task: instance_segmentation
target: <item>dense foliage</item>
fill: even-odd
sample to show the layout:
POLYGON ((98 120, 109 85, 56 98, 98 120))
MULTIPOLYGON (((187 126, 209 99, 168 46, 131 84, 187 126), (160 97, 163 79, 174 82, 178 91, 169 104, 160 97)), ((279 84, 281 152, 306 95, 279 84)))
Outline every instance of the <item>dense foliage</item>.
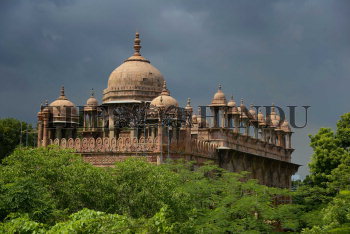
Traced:
POLYGON ((350 154, 349 150, 350 142, 350 113, 342 115, 337 124, 337 129, 335 134, 330 128, 321 128, 317 134, 310 137, 311 143, 314 153, 309 164, 310 169, 310 173, 303 182, 295 194, 295 202, 303 206, 303 217, 302 219, 305 233, 327 233, 331 232, 342 233, 350 233, 350 154))
POLYGON ((4 119, 0 119, 0 160, 9 155, 16 147, 16 146, 20 144, 21 138, 21 130, 22 132, 22 143, 23 145, 27 144, 27 146, 34 146, 36 139, 35 134, 33 134, 33 130, 31 125, 13 118, 6 118, 4 119))
POLYGON ((0 233, 269 233, 275 231, 289 230, 306 233, 350 233, 350 158, 349 154, 350 130, 350 114, 344 114, 338 123, 336 132, 326 128, 321 128, 316 135, 310 136, 311 146, 314 151, 310 164, 310 175, 303 181, 294 182, 295 192, 259 185, 256 180, 248 180, 245 173, 232 173, 210 164, 198 168, 188 162, 171 162, 158 166, 147 162, 142 158, 132 158, 118 163, 112 168, 98 168, 84 162, 80 156, 67 150, 61 150, 55 147, 41 148, 18 148, 9 156, 5 158, 0 166, 0 233), (293 204, 276 204, 276 197, 293 197, 293 204))
POLYGON ((275 207, 272 199, 278 194, 286 195, 287 191, 271 188, 257 184, 253 179, 243 182, 246 175, 231 173, 212 165, 207 165, 194 170, 192 165, 188 163, 170 163, 159 166, 149 163, 140 158, 134 158, 118 163, 112 168, 98 168, 84 162, 79 155, 53 147, 32 149, 16 149, 12 155, 4 159, 3 164, 0 168, 0 217, 3 221, 0 230, 6 232, 30 232, 35 230, 45 232, 50 231, 54 233, 70 231, 83 232, 89 230, 93 233, 115 233, 117 229, 123 232, 215 233, 253 230, 257 232, 270 232, 274 227, 271 223, 277 225, 297 225, 289 220, 285 222, 277 217, 281 214, 287 216, 292 215, 294 208, 289 205, 275 207))

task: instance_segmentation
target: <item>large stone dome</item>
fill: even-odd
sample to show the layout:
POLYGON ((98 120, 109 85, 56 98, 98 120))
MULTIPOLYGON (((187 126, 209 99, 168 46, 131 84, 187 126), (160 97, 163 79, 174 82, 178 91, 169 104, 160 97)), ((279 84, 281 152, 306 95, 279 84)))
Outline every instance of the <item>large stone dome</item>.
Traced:
POLYGON ((103 93, 103 103, 124 103, 131 102, 150 101, 161 94, 164 81, 163 76, 158 69, 151 65, 149 61, 140 55, 140 42, 139 35, 137 32, 134 42, 134 47, 135 53, 122 64, 113 71, 110 76, 108 82, 108 86, 103 93))

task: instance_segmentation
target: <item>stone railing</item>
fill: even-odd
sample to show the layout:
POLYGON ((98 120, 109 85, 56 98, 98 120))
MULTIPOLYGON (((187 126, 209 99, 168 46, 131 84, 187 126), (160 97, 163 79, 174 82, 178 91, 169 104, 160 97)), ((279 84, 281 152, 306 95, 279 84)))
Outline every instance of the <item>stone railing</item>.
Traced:
POLYGON ((204 155, 211 157, 215 156, 216 150, 218 148, 218 144, 213 143, 211 142, 200 140, 193 139, 191 142, 191 149, 192 153, 204 155))
POLYGON ((78 152, 84 153, 93 152, 155 152, 159 151, 159 142, 157 137, 153 138, 153 137, 146 138, 142 137, 140 139, 134 138, 122 137, 118 138, 110 138, 106 137, 104 138, 75 138, 77 139, 69 138, 68 140, 64 138, 60 139, 57 138, 52 141, 51 139, 49 144, 57 145, 61 148, 66 149, 73 149, 78 152))
MULTIPOLYGON (((138 139, 136 138, 123 137, 117 138, 107 138, 75 138, 77 139, 69 138, 68 140, 64 138, 60 139, 57 138, 53 140, 50 140, 50 144, 58 146, 63 149, 73 149, 77 152, 83 153, 104 152, 113 152, 117 153, 128 152, 160 152, 160 143, 158 137, 152 137, 146 138, 142 137, 138 139)), ((201 140, 193 139, 191 141, 187 142, 182 139, 178 140, 173 139, 170 144, 169 148, 172 153, 178 153, 193 154, 211 158, 215 157, 215 153, 218 146, 218 144, 201 140)), ((163 141, 163 152, 167 151, 168 147, 167 143, 163 141)))

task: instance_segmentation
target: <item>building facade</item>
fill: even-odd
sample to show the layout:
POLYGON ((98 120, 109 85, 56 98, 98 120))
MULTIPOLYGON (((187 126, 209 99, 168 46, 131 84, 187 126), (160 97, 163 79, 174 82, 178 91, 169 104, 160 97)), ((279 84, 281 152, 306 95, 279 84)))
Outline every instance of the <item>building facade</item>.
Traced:
POLYGON ((58 145, 62 148, 70 148, 83 155, 84 160, 98 166, 111 166, 117 161, 136 156, 145 157, 148 161, 159 164, 164 162, 168 159, 182 159, 195 161, 198 166, 207 161, 216 162, 219 166, 235 172, 250 171, 249 177, 258 179, 261 184, 278 187, 289 188, 291 183, 291 177, 297 170, 299 165, 292 163, 291 158, 293 150, 291 143, 292 131, 287 121, 282 119, 276 111, 274 105, 264 115, 260 109, 258 113, 252 105, 247 109, 242 98, 238 105, 232 97, 228 102, 220 85, 209 105, 198 107, 198 113, 194 111, 189 98, 185 107, 180 107, 176 99, 171 96, 163 76, 159 70, 140 54, 141 47, 139 35, 137 32, 134 42, 134 54, 126 60, 112 72, 109 78, 107 87, 103 92, 103 99, 100 105, 93 92, 84 106, 79 108, 66 97, 63 86, 59 97, 50 104, 46 103, 38 114, 38 146, 58 145))

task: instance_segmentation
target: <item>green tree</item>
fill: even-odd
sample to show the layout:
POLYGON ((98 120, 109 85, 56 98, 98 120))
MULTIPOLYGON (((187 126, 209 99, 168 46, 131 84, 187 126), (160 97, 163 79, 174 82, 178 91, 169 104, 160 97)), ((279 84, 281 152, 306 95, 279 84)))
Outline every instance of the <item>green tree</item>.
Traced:
POLYGON ((350 146, 350 113, 345 113, 347 114, 342 115, 340 119, 337 123, 337 129, 336 136, 339 141, 340 146, 345 149, 348 149, 350 146))
POLYGON ((310 228, 303 229, 303 233, 350 233, 350 191, 344 190, 345 191, 340 191, 340 193, 321 211, 322 217, 318 224, 310 228))
POLYGON ((314 136, 310 136, 311 144, 310 144, 313 149, 314 153, 309 164, 310 172, 310 179, 313 184, 318 186, 325 187, 327 186, 326 183, 329 182, 329 176, 333 170, 339 166, 344 158, 349 157, 348 151, 340 146, 340 143, 331 129, 327 128, 321 128, 318 133, 314 136))
POLYGON ((125 161, 116 163, 115 168, 99 168, 84 162, 80 155, 53 146, 46 148, 18 148, 0 164, 0 217, 3 222, 0 226, 4 230, 15 230, 22 233, 21 225, 29 230, 38 230, 46 232, 85 232, 90 229, 92 233, 106 233, 109 229, 121 232, 144 233, 195 233, 240 232, 269 232, 273 230, 272 224, 277 224, 283 227, 297 227, 298 220, 293 223, 298 207, 288 206, 278 208, 273 205, 273 199, 280 195, 290 195, 287 191, 260 185, 254 180, 246 180, 246 173, 232 173, 211 164, 205 165, 195 170, 190 163, 179 163, 171 162, 158 166, 139 158, 132 158, 125 161))
POLYGON ((34 146, 36 138, 36 134, 33 134, 33 129, 31 125, 13 118, 7 118, 3 119, 0 119, 0 161, 5 157, 9 155, 16 147, 16 146, 20 144, 21 132, 21 128, 22 130, 22 144, 25 145, 27 141, 28 142, 28 146, 34 146), (28 129, 29 133, 27 138, 27 134, 26 133, 28 129))

